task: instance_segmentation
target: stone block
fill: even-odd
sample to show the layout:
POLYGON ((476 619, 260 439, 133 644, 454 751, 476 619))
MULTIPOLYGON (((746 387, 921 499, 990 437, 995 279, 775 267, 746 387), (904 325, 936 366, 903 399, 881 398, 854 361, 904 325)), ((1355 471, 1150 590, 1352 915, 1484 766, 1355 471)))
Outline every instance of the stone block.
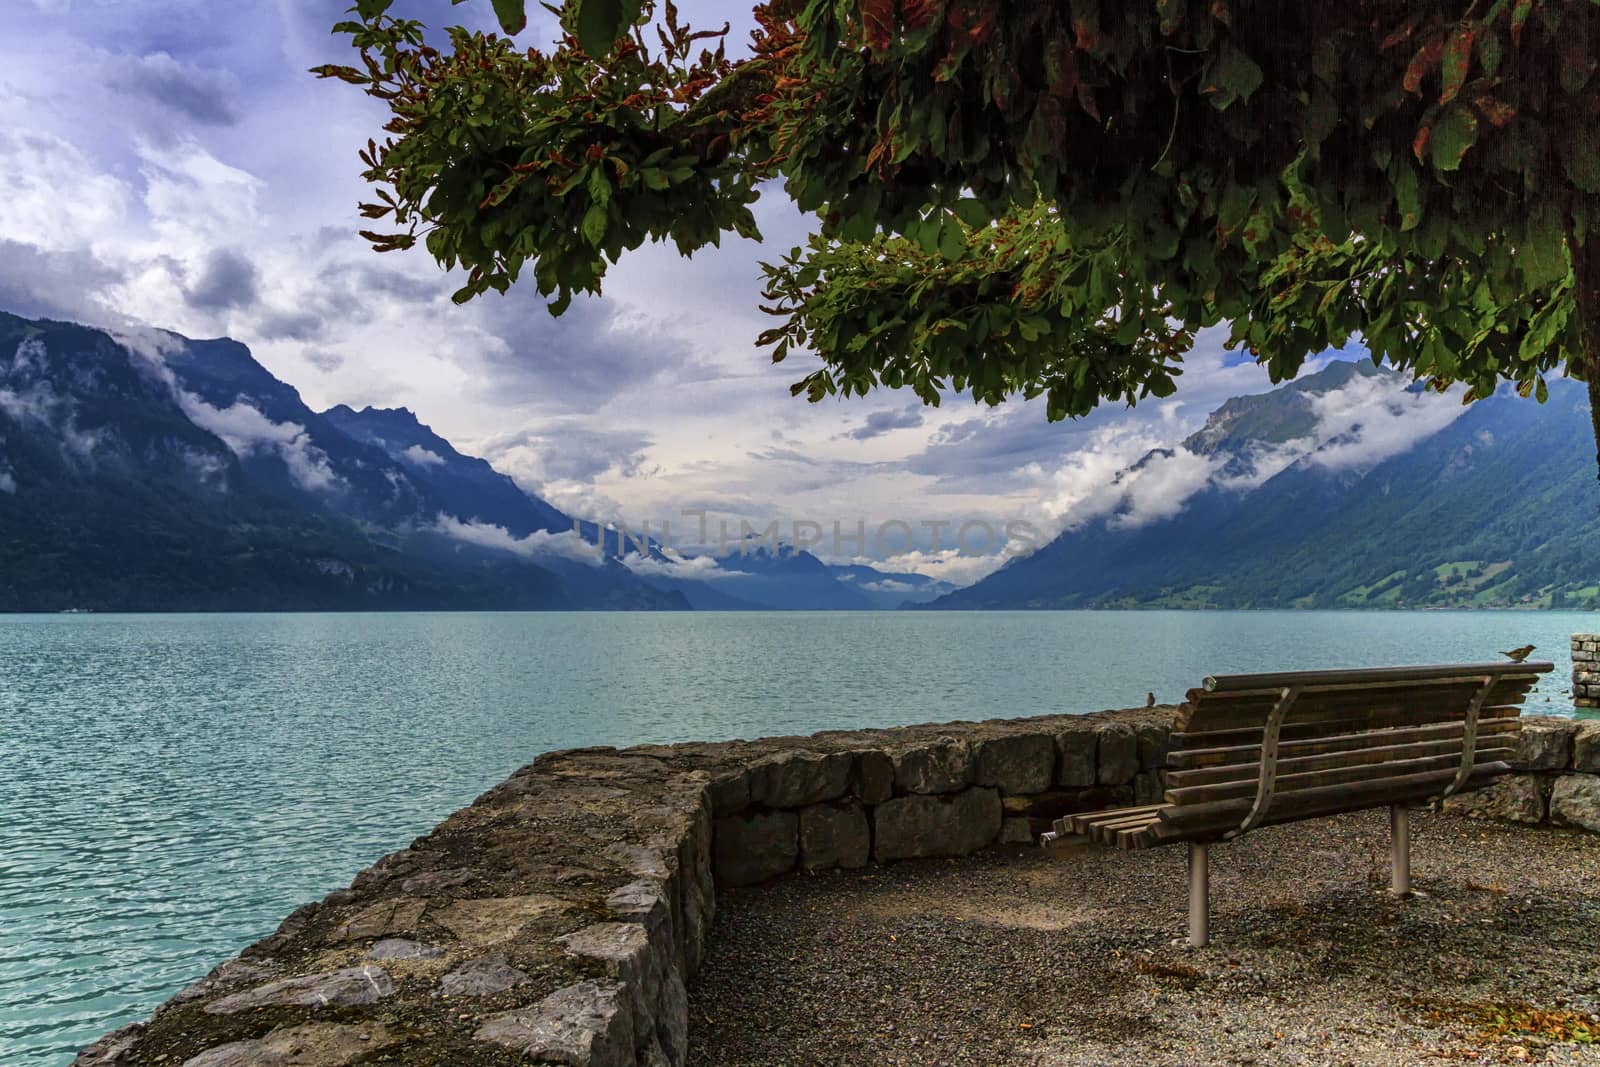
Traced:
POLYGON ((1500 777, 1484 788, 1447 798, 1443 805, 1445 811, 1473 817, 1529 824, 1544 822, 1546 807, 1544 784, 1537 774, 1513 774, 1500 777))
POLYGON ((561 989, 531 1006, 488 1017, 473 1035, 476 1040, 509 1048, 536 1062, 567 1064, 571 1067, 634 1067, 637 1062, 628 990, 620 983, 589 981, 561 989))
POLYGON ((856 796, 865 804, 874 805, 889 799, 894 794, 895 768, 893 760, 887 752, 871 750, 858 753, 855 764, 855 779, 853 787, 856 796))
POLYGON ((388 974, 381 968, 365 965, 322 974, 313 974, 283 979, 219 999, 205 1006, 204 1011, 209 1014, 232 1014, 246 1010, 272 1006, 324 1006, 337 1007, 370 1004, 394 994, 395 986, 388 974))
POLYGON ((714 814, 719 816, 736 813, 751 805, 750 776, 747 770, 741 769, 715 778, 709 784, 709 792, 714 814))
POLYGON ((878 806, 873 810, 875 857, 880 862, 917 857, 963 855, 993 843, 1001 832, 1002 808, 998 791, 977 786, 957 794, 899 796, 878 806))
POLYGON ((1551 821, 1559 825, 1574 827, 1593 833, 1600 833, 1600 775, 1584 774, 1569 774, 1556 777, 1550 799, 1549 812, 1551 821))
POLYGON ((1523 717, 1516 760, 1513 765, 1518 771, 1551 770, 1564 770, 1571 764, 1573 734, 1577 724, 1571 720, 1540 717, 1523 717))
POLYGON ((1056 749, 1054 736, 1046 733, 1017 733, 985 738, 974 743, 975 759, 974 781, 976 785, 999 788, 1003 794, 1025 794, 1042 792, 1050 788, 1055 769, 1056 749))
POLYGON ((1036 794, 1002 798, 1002 809, 1007 816, 1018 815, 1036 819, 1053 820, 1072 813, 1100 810, 1134 803, 1134 786, 1126 785, 1114 787, 1095 787, 1066 790, 1053 790, 1036 794))
POLYGON ((717 882, 732 886, 752 885, 792 870, 798 858, 798 817, 793 811, 748 811, 716 820, 713 849, 713 867, 717 882))
POLYGON ((310 1023, 301 1025, 276 1027, 262 1037, 233 1042, 210 1049, 185 1061, 182 1067, 310 1067, 342 1067, 403 1041, 403 1035, 390 1030, 383 1024, 344 1025, 328 1023, 310 1023))
POLYGON ((439 992, 450 997, 485 996, 505 991, 528 981, 529 977, 526 973, 508 964, 503 957, 489 956, 468 961, 444 976, 439 983, 439 992))
POLYGON ((1600 774, 1600 721, 1584 721, 1578 723, 1574 734, 1572 769, 1583 773, 1600 774))
POLYGON ((842 797, 849 788, 853 757, 847 752, 825 753, 795 750, 764 759, 750 767, 750 797, 753 804, 773 808, 798 808, 842 797))
POLYGON ((1117 785, 1131 783, 1140 770, 1140 765, 1137 735, 1132 727, 1122 723, 1102 723, 1098 730, 1096 783, 1102 785, 1117 785))
POLYGON ((839 867, 852 868, 865 866, 871 858, 871 834, 866 811, 859 802, 847 801, 808 807, 799 812, 800 865, 811 870, 839 867))
POLYGON ((1133 783, 1134 797, 1133 803, 1139 805, 1155 804, 1161 802, 1165 789, 1165 770, 1143 770, 1136 776, 1133 783))
POLYGON ((963 789, 972 782, 974 769, 971 747, 967 741, 953 737, 943 737, 933 741, 914 742, 894 753, 895 785, 898 792, 921 794, 952 793, 963 789))
POLYGON ((1097 781, 1098 731, 1094 722, 1087 721, 1080 723, 1074 723, 1056 734, 1057 757, 1056 784, 1068 788, 1080 788, 1094 786, 1097 781))
POLYGON ((1137 738, 1139 762, 1142 771, 1157 771, 1165 768, 1170 742, 1171 726, 1159 723, 1140 723, 1135 728, 1137 738))
POLYGON ((1005 844, 1032 844, 1034 840, 1034 833, 1032 827, 1032 820, 1026 817, 1013 816, 1003 818, 1000 841, 1005 844))

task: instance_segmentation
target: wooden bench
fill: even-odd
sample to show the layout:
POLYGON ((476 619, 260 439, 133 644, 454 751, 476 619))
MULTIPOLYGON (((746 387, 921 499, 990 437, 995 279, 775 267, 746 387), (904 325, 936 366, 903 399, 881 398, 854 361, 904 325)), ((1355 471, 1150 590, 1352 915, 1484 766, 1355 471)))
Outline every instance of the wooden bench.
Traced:
POLYGON ((1499 663, 1214 676, 1186 695, 1171 735, 1163 803, 1076 814, 1057 821, 1043 844, 1072 833, 1128 850, 1182 842, 1189 844, 1189 945, 1208 944, 1208 845, 1265 826, 1384 806, 1391 809, 1393 893, 1409 893, 1409 808, 1482 786, 1510 769, 1517 749, 1521 701, 1551 662, 1499 663))

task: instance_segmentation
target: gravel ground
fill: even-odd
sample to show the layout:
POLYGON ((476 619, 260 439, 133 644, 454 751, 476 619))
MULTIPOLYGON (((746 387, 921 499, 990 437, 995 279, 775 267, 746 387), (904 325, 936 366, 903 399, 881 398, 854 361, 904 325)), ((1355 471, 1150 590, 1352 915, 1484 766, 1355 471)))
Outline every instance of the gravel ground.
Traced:
POLYGON ((1561 1063, 1600 1064, 1600 1046, 1559 1039, 1587 1028, 1600 1041, 1600 837, 1423 814, 1413 816, 1413 898, 1389 897, 1387 813, 1375 811, 1263 830, 1212 848, 1212 945, 1201 951, 1184 948, 1186 886, 1182 846, 1128 854, 1081 843, 1046 850, 1018 847, 967 857, 792 877, 764 887, 722 892, 710 953, 691 990, 690 1064, 696 1067, 1074 1065, 1561 1063))

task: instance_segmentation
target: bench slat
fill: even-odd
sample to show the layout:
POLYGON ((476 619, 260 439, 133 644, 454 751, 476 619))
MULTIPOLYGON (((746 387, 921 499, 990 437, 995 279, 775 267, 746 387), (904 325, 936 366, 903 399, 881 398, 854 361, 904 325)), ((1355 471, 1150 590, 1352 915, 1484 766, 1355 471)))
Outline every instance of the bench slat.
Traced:
POLYGON ((1424 681, 1455 676, 1495 676, 1552 671, 1554 664, 1544 661, 1514 662, 1505 659, 1488 663, 1429 665, 1209 676, 1203 681, 1206 692, 1225 692, 1230 690, 1275 689, 1291 686, 1306 688, 1327 684, 1367 684, 1398 681, 1424 681))
MULTIPOLYGON (((1347 782, 1359 782, 1401 777, 1411 773, 1459 768, 1463 759, 1458 747, 1458 752, 1396 760, 1382 760, 1336 766, 1294 774, 1279 773, 1274 782, 1273 807, 1289 803, 1293 794, 1305 790, 1347 782)), ((1257 788, 1256 778, 1244 780, 1170 788, 1164 798, 1170 803, 1181 806, 1238 798, 1253 797, 1257 788)), ((1516 748, 1478 749, 1474 754, 1474 765, 1509 761, 1515 757, 1516 748)))
MULTIPOLYGON (((1466 684, 1445 689, 1426 691, 1375 690, 1326 694, 1301 694, 1286 719, 1285 725, 1355 718, 1371 720, 1393 719, 1393 725, 1435 720, 1459 719, 1477 692, 1478 685, 1466 684)), ((1253 728, 1260 730, 1276 699, 1265 696, 1244 701, 1207 700, 1179 712, 1176 730, 1184 735, 1253 728)), ((1519 705, 1534 682, 1501 682, 1492 687, 1485 707, 1519 705)))
MULTIPOLYGON (((1456 770, 1450 769, 1367 782, 1345 783, 1285 794, 1263 820, 1263 826, 1374 807, 1417 802, 1435 796, 1456 777, 1456 770)), ((1250 798, 1169 807, 1164 812, 1156 835, 1164 841, 1216 837, 1236 827, 1252 805, 1250 798)), ((1510 765, 1503 761, 1475 765, 1464 788, 1470 789, 1510 770, 1510 765)))
MULTIPOLYGON (((1416 727, 1453 725, 1459 728, 1464 721, 1466 703, 1455 716, 1442 716, 1432 712, 1390 714, 1378 718, 1353 714, 1339 719, 1286 723, 1279 734, 1283 742, 1326 739, 1353 734, 1416 727)), ((1254 743, 1258 746, 1263 727, 1259 724, 1253 727, 1201 732, 1178 731, 1170 734, 1169 751, 1178 753, 1201 749, 1222 748, 1254 743)), ((1480 723, 1486 725, 1499 720, 1514 720, 1522 713, 1520 704, 1485 707, 1479 714, 1480 723)))
MULTIPOLYGON (((1360 735, 1364 743, 1328 748, 1326 744, 1308 743, 1299 748, 1284 747, 1278 765, 1280 775, 1340 767, 1430 756, 1461 755, 1463 730, 1457 727, 1451 735, 1385 744, 1395 738, 1381 734, 1360 735)), ((1256 781, 1259 775, 1259 764, 1253 756, 1260 746, 1250 746, 1249 758, 1234 762, 1168 771, 1167 778, 1168 787, 1173 789, 1238 781, 1256 781)), ((1500 743, 1509 731, 1481 737, 1486 747, 1500 743)))

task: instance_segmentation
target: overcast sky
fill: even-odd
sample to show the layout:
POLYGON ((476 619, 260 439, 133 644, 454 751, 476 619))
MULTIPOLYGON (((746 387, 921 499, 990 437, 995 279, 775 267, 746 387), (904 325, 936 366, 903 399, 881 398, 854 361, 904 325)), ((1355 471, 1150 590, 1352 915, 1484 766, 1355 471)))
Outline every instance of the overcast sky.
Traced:
MULTIPOLYGON (((804 352, 775 368, 752 342, 762 328, 757 263, 799 241, 808 225, 773 187, 756 209, 767 245, 728 239, 722 249, 683 260, 667 247, 644 248, 611 272, 603 299, 579 299, 563 319, 551 319, 531 286, 456 308, 447 297, 459 285, 421 252, 377 256, 358 236, 359 146, 378 132, 382 112, 356 88, 309 77, 308 66, 351 58, 328 30, 345 5, 339 0, 10 0, 0 61, 0 309, 114 325, 136 320, 196 337, 235 336, 316 406, 407 406, 464 451, 481 454, 559 506, 593 517, 658 522, 697 507, 729 520, 906 523, 1024 520, 1053 530, 1118 469, 1154 445, 1174 443, 1226 397, 1270 388, 1265 372, 1202 339, 1172 401, 1103 410, 1082 422, 1049 424, 1039 403, 980 409, 963 396, 926 410, 907 393, 815 405, 790 398, 787 385, 812 369, 804 352)), ((432 25, 489 23, 489 1, 410 0, 402 7, 432 25)), ((679 0, 696 25, 731 20, 742 44, 750 7, 721 0, 679 0)), ((994 564, 929 557, 925 552, 897 562, 958 579, 994 564)), ((538 13, 522 40, 539 45, 552 39, 552 19, 538 13)))

